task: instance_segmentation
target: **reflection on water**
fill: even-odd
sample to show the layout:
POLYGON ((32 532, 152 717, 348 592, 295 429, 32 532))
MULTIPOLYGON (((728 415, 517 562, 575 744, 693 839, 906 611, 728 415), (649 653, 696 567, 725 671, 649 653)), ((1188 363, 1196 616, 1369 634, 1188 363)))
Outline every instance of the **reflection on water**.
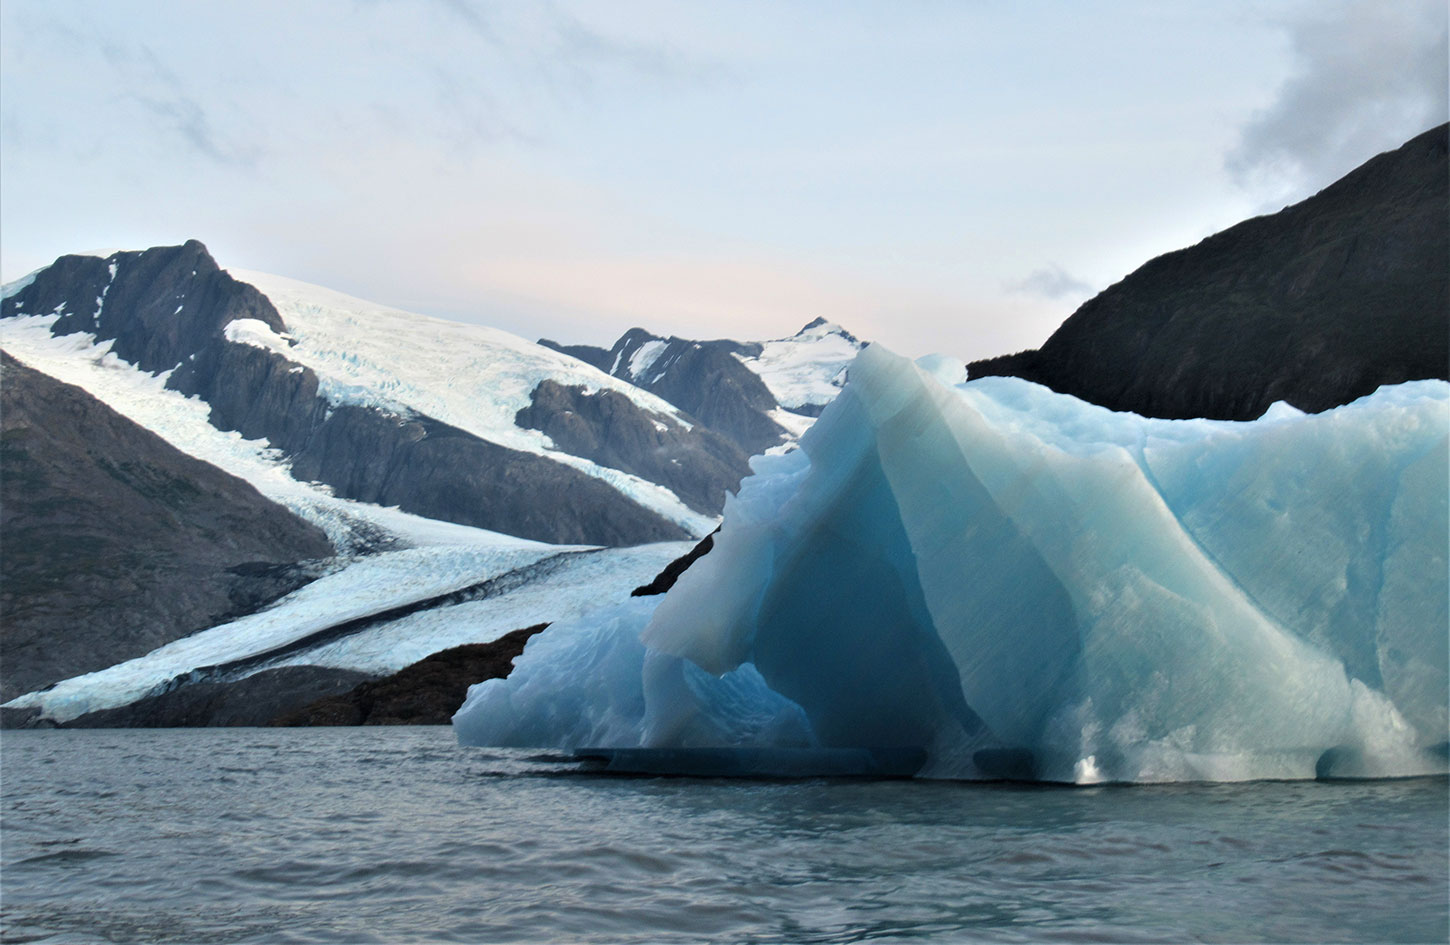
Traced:
POLYGON ((901 781, 728 781, 599 777, 558 756, 456 747, 447 728, 4 732, 1 883, 5 941, 281 942, 522 941, 661 942, 827 942, 906 939, 1018 941, 1447 941, 1447 785, 1445 780, 1066 788, 901 781))

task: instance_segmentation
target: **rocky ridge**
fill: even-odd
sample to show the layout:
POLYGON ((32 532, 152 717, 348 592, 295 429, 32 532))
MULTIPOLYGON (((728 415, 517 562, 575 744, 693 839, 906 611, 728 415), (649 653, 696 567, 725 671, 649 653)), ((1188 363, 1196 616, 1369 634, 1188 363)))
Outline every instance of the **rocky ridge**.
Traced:
POLYGON ((1385 384, 1447 376, 1450 357, 1450 172, 1446 147, 1450 126, 1442 125, 1374 158, 1314 196, 1271 215, 1250 219, 1188 248, 1156 258, 1084 304, 1038 349, 970 363, 969 377, 1010 374, 1112 409, 1168 418, 1254 419, 1278 400, 1312 413, 1352 401, 1385 384))

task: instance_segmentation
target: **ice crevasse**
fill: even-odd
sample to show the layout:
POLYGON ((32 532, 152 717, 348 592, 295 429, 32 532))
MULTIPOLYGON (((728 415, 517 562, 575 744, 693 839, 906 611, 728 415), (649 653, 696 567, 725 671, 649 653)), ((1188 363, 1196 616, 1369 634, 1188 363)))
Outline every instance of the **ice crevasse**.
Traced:
POLYGON ((633 750, 637 758, 745 757, 837 774, 885 753, 921 776, 1090 782, 1396 776, 1445 772, 1450 719, 1447 701, 1450 385, 1435 380, 1404 383, 1316 416, 1279 404, 1256 422, 1158 420, 1112 412, 1015 378, 988 378, 961 384, 961 363, 939 358, 914 363, 873 344, 852 365, 849 384, 791 454, 759 457, 727 511, 715 545, 663 598, 639 598, 538 635, 507 678, 474 685, 453 723, 463 744, 633 750))

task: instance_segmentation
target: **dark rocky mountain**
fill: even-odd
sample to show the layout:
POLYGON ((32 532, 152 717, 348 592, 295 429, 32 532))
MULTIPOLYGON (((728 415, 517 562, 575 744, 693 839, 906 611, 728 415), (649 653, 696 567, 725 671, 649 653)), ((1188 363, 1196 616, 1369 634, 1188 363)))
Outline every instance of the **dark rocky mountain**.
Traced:
POLYGON ((218 341, 225 325, 237 318, 258 319, 279 332, 285 328, 274 306, 260 292, 222 272, 201 242, 192 240, 179 247, 157 247, 142 251, 116 253, 106 259, 89 256, 63 256, 36 275, 32 282, 6 301, 0 315, 60 313, 52 334, 92 333, 99 341, 114 340, 113 353, 151 373, 168 370, 218 341))
POLYGON ((1318 194, 1274 214, 1248 220, 1193 246, 1152 260, 1078 309, 1039 349, 971 363, 968 376, 1016 375, 1110 408, 1169 418, 1204 417, 1242 420, 1256 418, 1279 399, 1311 413, 1349 402, 1385 384, 1446 376, 1450 355, 1450 173, 1444 124, 1374 158, 1318 194))
POLYGON ((0 700, 144 654, 155 647, 258 608, 314 578, 316 560, 334 552, 323 532, 261 496, 251 485, 183 453, 74 386, 63 384, 0 353, 0 547, 3 551, 3 580, 0 584, 0 667, 0 700))
MULTIPOLYGON (((296 477, 328 483, 340 496, 389 505, 422 515, 550 542, 618 545, 690 537, 682 527, 633 501, 600 479, 543 456, 503 446, 419 412, 400 414, 371 406, 332 403, 320 394, 317 374, 280 353, 227 340, 225 326, 237 319, 254 319, 281 335, 287 328, 273 303, 257 289, 222 272, 201 243, 192 240, 182 246, 116 253, 107 258, 63 256, 4 301, 0 316, 59 314, 52 333, 88 332, 113 343, 113 353, 149 372, 173 370, 167 386, 208 402, 215 427, 269 440, 291 460, 296 477)), ((684 488, 683 500, 698 512, 715 515, 747 469, 744 456, 703 432, 666 424, 642 445, 648 455, 628 456, 623 446, 591 450, 601 463, 661 477, 666 488, 684 488)), ((610 432, 586 427, 596 421, 616 430, 652 428, 653 418, 625 398, 572 415, 564 425, 549 415, 553 396, 536 397, 531 422, 570 432, 567 441, 604 443, 610 432)))
MULTIPOLYGON (((771 413, 783 408, 805 417, 818 416, 825 401, 781 404, 758 372, 746 363, 765 354, 765 344, 725 340, 699 341, 654 335, 638 327, 624 333, 610 349, 584 345, 565 345, 543 338, 538 343, 569 355, 654 394, 735 443, 748 457, 780 444, 790 433, 773 418, 771 413)), ((814 320, 793 337, 805 345, 821 336, 831 336, 859 348, 857 338, 822 319, 814 320)))

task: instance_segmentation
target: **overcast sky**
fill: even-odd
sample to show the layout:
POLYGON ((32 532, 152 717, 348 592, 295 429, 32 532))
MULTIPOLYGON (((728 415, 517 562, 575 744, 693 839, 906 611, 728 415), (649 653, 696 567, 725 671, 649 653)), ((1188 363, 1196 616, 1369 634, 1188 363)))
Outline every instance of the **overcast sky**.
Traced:
POLYGON ((1447 118, 1446 5, 1440 0, 1124 2, 484 2, 480 0, 322 0, 236 3, 0 0, 0 275, 12 280, 68 251, 204 241, 222 265, 284 274, 399 307, 567 341, 606 344, 634 324, 665 335, 759 339, 787 335, 818 315, 911 356, 942 350, 968 359, 1038 345, 1078 304, 1153 256, 1312 193, 1368 158, 1447 118))

